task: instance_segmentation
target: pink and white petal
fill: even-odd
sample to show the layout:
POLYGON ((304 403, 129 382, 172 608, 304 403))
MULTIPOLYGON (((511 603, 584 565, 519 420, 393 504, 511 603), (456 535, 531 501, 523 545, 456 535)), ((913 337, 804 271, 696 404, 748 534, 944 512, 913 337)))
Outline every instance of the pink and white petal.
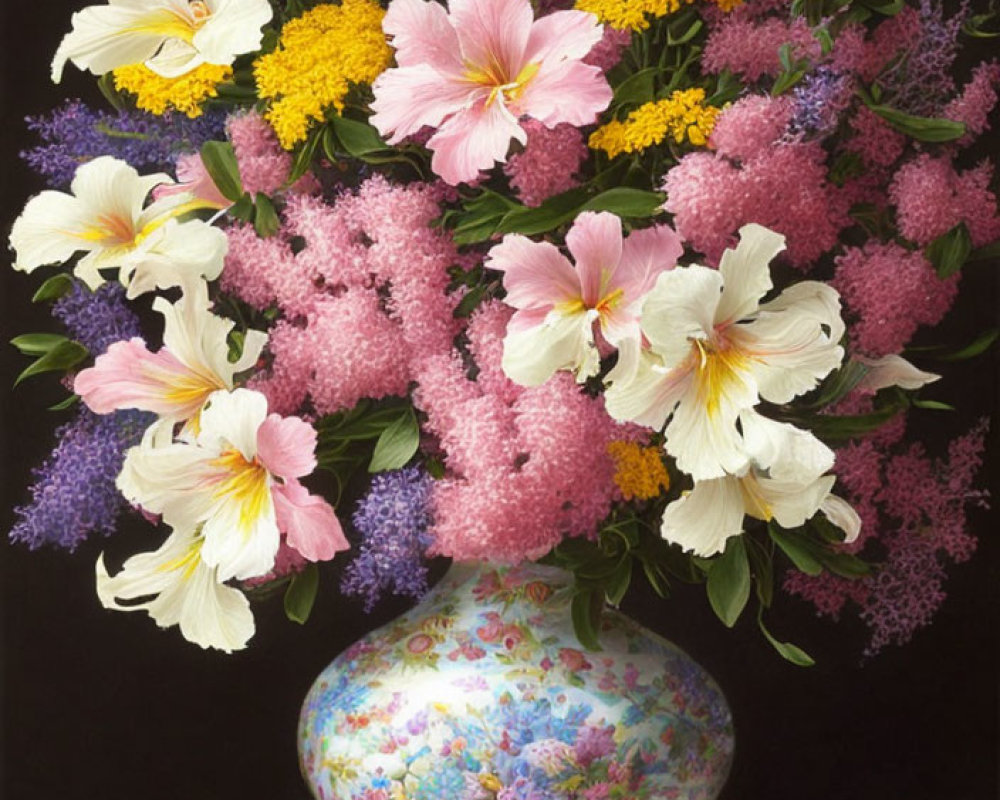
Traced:
POLYGON ((529 0, 452 0, 449 4, 451 23, 457 35, 462 59, 472 70, 486 68, 493 64, 497 65, 512 82, 526 64, 525 51, 531 33, 534 14, 529 0))
POLYGON ((845 332, 845 326, 841 314, 841 307, 839 293, 829 285, 815 281, 802 281, 788 287, 777 297, 761 306, 761 312, 780 312, 793 310, 795 314, 811 318, 824 328, 827 336, 834 343, 840 342, 845 332))
POLYGON ((697 556, 708 557, 724 551, 728 538, 742 534, 745 512, 739 478, 730 476, 712 480, 697 481, 691 491, 668 505, 664 513, 660 534, 666 541, 679 545, 683 550, 692 552, 697 556))
POLYGON ((832 468, 835 458, 833 451, 810 432, 797 428, 791 424, 778 422, 765 417, 749 408, 740 414, 739 419, 746 450, 757 466, 768 471, 770 477, 779 480, 789 481, 793 480, 810 481, 824 474, 832 468))
POLYGON ((94 366, 81 371, 74 380, 74 390, 91 410, 99 414, 106 414, 119 409, 133 408, 147 411, 177 420, 189 418, 200 408, 204 398, 197 398, 183 391, 198 380, 187 368, 168 352, 151 353, 140 338, 113 343, 107 351, 96 359, 94 366))
POLYGON ((532 25, 524 57, 525 63, 537 63, 549 60, 557 61, 564 59, 578 60, 584 58, 602 37, 603 29, 594 15, 587 12, 571 10, 553 12, 538 19, 532 25))
POLYGON ((630 363, 620 371, 616 368, 608 377, 608 381, 613 381, 605 393, 606 408, 610 416, 619 421, 631 421, 658 431, 662 429, 666 421, 688 389, 692 376, 690 371, 666 369, 657 357, 647 352, 640 352, 637 364, 630 363))
POLYGON ((722 279, 717 271, 696 265, 660 273, 653 289, 648 293, 642 307, 641 327, 655 352, 662 357, 667 367, 680 365, 692 357, 693 339, 704 339, 712 333, 714 313, 720 298, 722 279))
POLYGON ((272 491, 279 529, 285 533, 287 543, 307 559, 314 562, 332 559, 337 552, 349 549, 350 545, 343 532, 342 526, 333 509, 325 500, 308 492, 298 481, 292 480, 281 486, 275 486, 272 491))
POLYGON ((232 321, 216 316, 210 312, 207 285, 204 281, 196 281, 177 302, 172 304, 161 297, 155 298, 152 308, 164 316, 163 348, 186 365, 191 372, 202 377, 205 383, 219 389, 228 389, 232 387, 232 378, 237 366, 229 362, 227 338, 233 326, 232 321))
POLYGON ((895 386, 911 391, 941 379, 940 375, 922 371, 900 356, 891 354, 878 358, 871 358, 855 355, 851 359, 864 365, 868 370, 857 385, 857 389, 868 392, 876 392, 884 388, 895 386))
POLYGON ((823 502, 829 495, 835 481, 835 476, 828 475, 809 482, 793 481, 781 481, 764 477, 755 477, 761 495, 769 507, 774 518, 783 528, 790 529, 801 526, 819 511, 823 502))
POLYGON ((232 391, 217 391, 210 395, 200 417, 200 429, 197 440, 199 446, 218 453, 232 449, 238 450, 247 462, 252 462, 257 454, 257 433, 267 417, 267 398, 262 394, 252 390, 239 388, 232 391))
POLYGON ((475 180, 481 170, 489 170, 496 162, 505 160, 512 138, 524 144, 527 135, 500 100, 487 105, 478 104, 473 108, 460 111, 449 118, 426 144, 433 152, 431 169, 446 182, 452 185, 475 180))
POLYGON ((317 439, 317 433, 311 425, 298 417, 282 417, 276 414, 270 414, 257 431, 257 455, 262 465, 273 475, 288 479, 301 477, 312 473, 316 466, 315 450, 317 439))
POLYGON ((637 303, 629 307, 617 306, 604 311, 600 315, 600 330, 607 343, 617 348, 625 341, 631 340, 641 347, 642 334, 639 319, 637 303))
POLYGON ((280 541, 280 535, 276 519, 272 490, 262 491, 259 504, 255 504, 254 513, 249 515, 246 502, 232 496, 226 496, 216 503, 205 522, 202 530, 205 540, 202 549, 202 557, 206 564, 217 567, 219 580, 224 581, 234 578, 243 579, 264 575, 272 570, 280 541))
POLYGON ((593 339, 593 316, 587 313, 563 314, 552 311, 541 325, 515 333, 508 333, 504 340, 502 366, 505 373, 511 380, 523 386, 534 386, 541 385, 559 370, 572 370, 580 382, 597 373, 599 369, 599 355, 593 339))
POLYGON ((814 319, 804 316, 797 316, 790 310, 774 314, 763 312, 752 322, 729 328, 727 334, 750 359, 748 368, 756 379, 761 397, 770 402, 783 404, 816 387, 819 381, 842 363, 844 349, 829 340, 814 319))
POLYGON ((524 309, 516 311, 508 323, 506 331, 507 335, 520 333, 543 324, 553 309, 552 305, 538 308, 524 309))
POLYGON ((534 242, 520 234, 507 234, 501 242, 490 250, 484 263, 486 268, 504 272, 505 304, 519 309, 538 308, 579 299, 581 295, 579 276, 571 264, 554 245, 548 242, 534 242))
POLYGON ((696 480, 705 480, 742 472, 750 463, 736 424, 739 412, 753 406, 757 401, 756 386, 751 376, 732 370, 716 380, 710 375, 695 373, 666 428, 665 450, 675 458, 679 469, 689 474, 696 480))
POLYGON ((845 535, 844 543, 851 543, 857 540, 861 530, 862 522, 856 510, 845 500, 831 493, 820 503, 820 509, 828 519, 832 523, 844 531, 845 535))
POLYGON ((382 23, 383 32, 392 37, 391 44, 395 49, 396 62, 401 68, 426 63, 441 73, 461 76, 465 69, 461 59, 459 41, 445 9, 440 3, 426 0, 394 0, 389 6, 382 23))
POLYGON ((484 101, 488 94, 488 89, 442 74, 426 63, 386 70, 372 84, 374 99, 370 106, 374 112, 369 121, 393 145, 425 126, 438 128, 446 118, 471 107, 475 103, 484 101))
POLYGON ((128 450, 121 471, 116 480, 116 486, 129 502, 155 514, 161 514, 166 523, 176 528, 192 528, 207 518, 213 506, 212 491, 213 469, 209 462, 218 454, 182 443, 164 445, 153 438, 163 430, 154 425, 145 433, 142 444, 128 450))
POLYGON ((758 224, 752 223, 739 228, 740 240, 735 249, 728 249, 723 253, 719 266, 719 271, 723 277, 724 287, 714 320, 716 325, 725 326, 746 318, 757 310, 762 298, 773 286, 770 274, 770 261, 785 248, 785 237, 758 224))
POLYGON ((584 303, 589 308, 595 308, 609 290, 612 277, 618 268, 622 253, 622 231, 620 218, 608 212, 587 212, 578 215, 566 236, 566 245, 574 260, 584 303))
POLYGON ((576 61, 550 62, 543 63, 536 74, 526 85, 512 106, 515 114, 531 116, 551 128, 560 123, 567 123, 578 127, 593 124, 599 115, 610 104, 613 93, 603 74, 599 68, 576 61))
POLYGON ((660 273, 673 269, 683 253, 682 238, 668 225, 657 225, 649 228, 634 231, 624 239, 620 263, 613 279, 613 288, 621 288, 630 303, 651 291, 660 273))

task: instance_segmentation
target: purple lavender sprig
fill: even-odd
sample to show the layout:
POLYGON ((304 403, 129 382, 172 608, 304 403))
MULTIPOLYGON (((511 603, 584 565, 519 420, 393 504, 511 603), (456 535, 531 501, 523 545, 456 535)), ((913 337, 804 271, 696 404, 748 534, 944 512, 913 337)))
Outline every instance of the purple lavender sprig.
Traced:
POLYGON ((427 532, 429 521, 429 504, 432 480, 426 472, 417 467, 376 474, 367 494, 361 499, 352 518, 353 525, 363 536, 359 554, 346 570, 340 587, 345 594, 364 597, 366 611, 370 611, 384 592, 418 598, 427 590, 427 569, 424 563, 424 554, 430 542, 427 532))
POLYGON ((116 283, 105 283, 92 293, 82 282, 76 282, 71 290, 53 304, 52 315, 63 323, 72 338, 86 347, 94 357, 103 354, 112 343, 142 336, 139 318, 127 304, 124 287, 116 283))
POLYGON ((172 171, 177 156, 182 153, 197 151, 205 141, 225 138, 225 113, 213 109, 194 119, 178 114, 158 116, 139 111, 103 112, 94 110, 78 100, 71 100, 44 115, 27 118, 28 128, 38 134, 42 144, 19 154, 34 170, 46 178, 51 188, 62 189, 68 187, 79 165, 100 155, 111 155, 124 160, 139 171, 172 171))
POLYGON ((17 521, 10 533, 10 541, 26 543, 32 550, 50 544, 72 551, 91 533, 110 535, 115 531, 118 518, 128 505, 116 488, 115 481, 124 461, 125 451, 140 440, 143 432, 156 418, 151 413, 129 410, 98 416, 82 405, 74 418, 56 430, 57 445, 42 466, 33 470, 34 483, 30 488, 31 502, 15 509, 17 521))

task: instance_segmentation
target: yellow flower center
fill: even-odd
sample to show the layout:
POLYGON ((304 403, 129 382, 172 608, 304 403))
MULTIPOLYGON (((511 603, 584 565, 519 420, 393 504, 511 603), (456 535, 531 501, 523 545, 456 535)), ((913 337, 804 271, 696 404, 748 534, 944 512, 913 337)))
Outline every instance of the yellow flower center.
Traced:
POLYGON ((198 565, 201 559, 201 551, 204 539, 199 535, 188 547, 187 551, 182 555, 170 561, 160 564, 156 569, 157 572, 171 572, 183 570, 181 580, 188 580, 194 572, 198 565))
POLYGON ((699 403, 703 406, 710 417, 718 414, 724 397, 736 386, 744 382, 742 374, 747 368, 749 357, 725 338, 718 334, 711 339, 692 339, 692 355, 695 360, 695 378, 699 403))
POLYGON ((248 461, 238 449, 230 449, 223 452, 209 464, 225 475, 220 481, 213 494, 213 499, 236 503, 240 506, 239 528, 247 533, 252 527, 253 523, 267 511, 270 505, 269 473, 258 460, 248 461))
POLYGON ((482 66, 469 65, 465 75, 466 79, 475 84, 489 88, 490 92, 485 104, 487 108, 499 98, 506 104, 516 100, 539 71, 540 64, 535 62, 525 65, 513 80, 508 77, 507 70, 495 59, 491 59, 489 64, 482 66))

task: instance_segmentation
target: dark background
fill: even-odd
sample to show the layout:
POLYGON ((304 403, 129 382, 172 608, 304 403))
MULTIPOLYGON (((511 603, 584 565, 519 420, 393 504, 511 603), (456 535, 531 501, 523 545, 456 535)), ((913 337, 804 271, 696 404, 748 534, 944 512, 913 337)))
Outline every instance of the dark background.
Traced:
MULTIPOLYGON (((113 540, 92 541, 73 554, 0 543, 3 574, 2 741, 0 796, 14 800, 33 798, 147 800, 302 800, 307 797, 296 768, 295 730, 299 705, 314 677, 345 645, 399 613, 406 604, 385 603, 369 617, 326 582, 310 622, 302 628, 285 621, 278 602, 255 607, 257 631, 249 650, 229 656, 184 643, 176 628, 161 632, 146 615, 103 611, 94 592, 93 563, 105 547, 114 561, 148 546, 148 527, 128 524, 113 540)), ((866 632, 859 621, 823 622, 802 602, 786 597, 771 614, 771 630, 802 645, 819 663, 805 670, 783 662, 760 637, 749 613, 732 632, 716 622, 699 588, 661 603, 639 581, 624 610, 682 646, 714 675, 729 698, 737 722, 737 759, 723 799, 812 800, 984 800, 997 797, 997 587, 1000 576, 996 516, 975 510, 971 520, 982 541, 975 559, 950 570, 947 601, 933 623, 904 648, 889 648, 869 663, 861 662, 866 632)), ((66 96, 101 102, 92 80, 70 66, 60 88, 48 83, 48 63, 79 2, 2 0, 3 71, 0 235, 6 240, 10 222, 42 184, 15 156, 32 141, 23 127, 22 116, 46 111, 66 96)), ((4 305, 0 350, 4 442, 0 530, 9 530, 12 506, 26 501, 30 467, 39 464, 52 446, 51 430, 65 417, 43 410, 63 395, 53 380, 35 379, 12 393, 7 388, 26 361, 4 342, 17 333, 56 329, 45 308, 28 303, 40 280, 9 270, 6 257, 0 268, 4 305)), ((960 413, 919 412, 910 422, 937 449, 995 407, 997 363, 994 355, 954 371, 926 396, 960 401, 960 413)), ((997 320, 997 263, 967 273, 962 298, 941 330, 957 343, 997 320)), ((980 59, 1000 50, 1000 46, 984 41, 975 53, 980 59)), ((995 132, 978 155, 998 152, 995 132)), ((996 456, 985 472, 996 492, 996 456)))

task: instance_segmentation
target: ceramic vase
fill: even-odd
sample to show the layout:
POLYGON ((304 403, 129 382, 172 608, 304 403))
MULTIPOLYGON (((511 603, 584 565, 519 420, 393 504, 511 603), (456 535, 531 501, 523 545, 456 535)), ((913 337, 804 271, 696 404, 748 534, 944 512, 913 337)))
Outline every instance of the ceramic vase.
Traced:
POLYGON ((300 765, 316 800, 638 800, 649 798, 708 800, 717 796, 727 776, 734 745, 731 715, 720 689, 706 672, 679 648, 614 610, 604 611, 600 651, 587 651, 576 641, 571 620, 572 576, 559 569, 531 564, 510 568, 457 563, 417 607, 354 644, 327 667, 310 690, 301 713, 299 728, 300 765))

